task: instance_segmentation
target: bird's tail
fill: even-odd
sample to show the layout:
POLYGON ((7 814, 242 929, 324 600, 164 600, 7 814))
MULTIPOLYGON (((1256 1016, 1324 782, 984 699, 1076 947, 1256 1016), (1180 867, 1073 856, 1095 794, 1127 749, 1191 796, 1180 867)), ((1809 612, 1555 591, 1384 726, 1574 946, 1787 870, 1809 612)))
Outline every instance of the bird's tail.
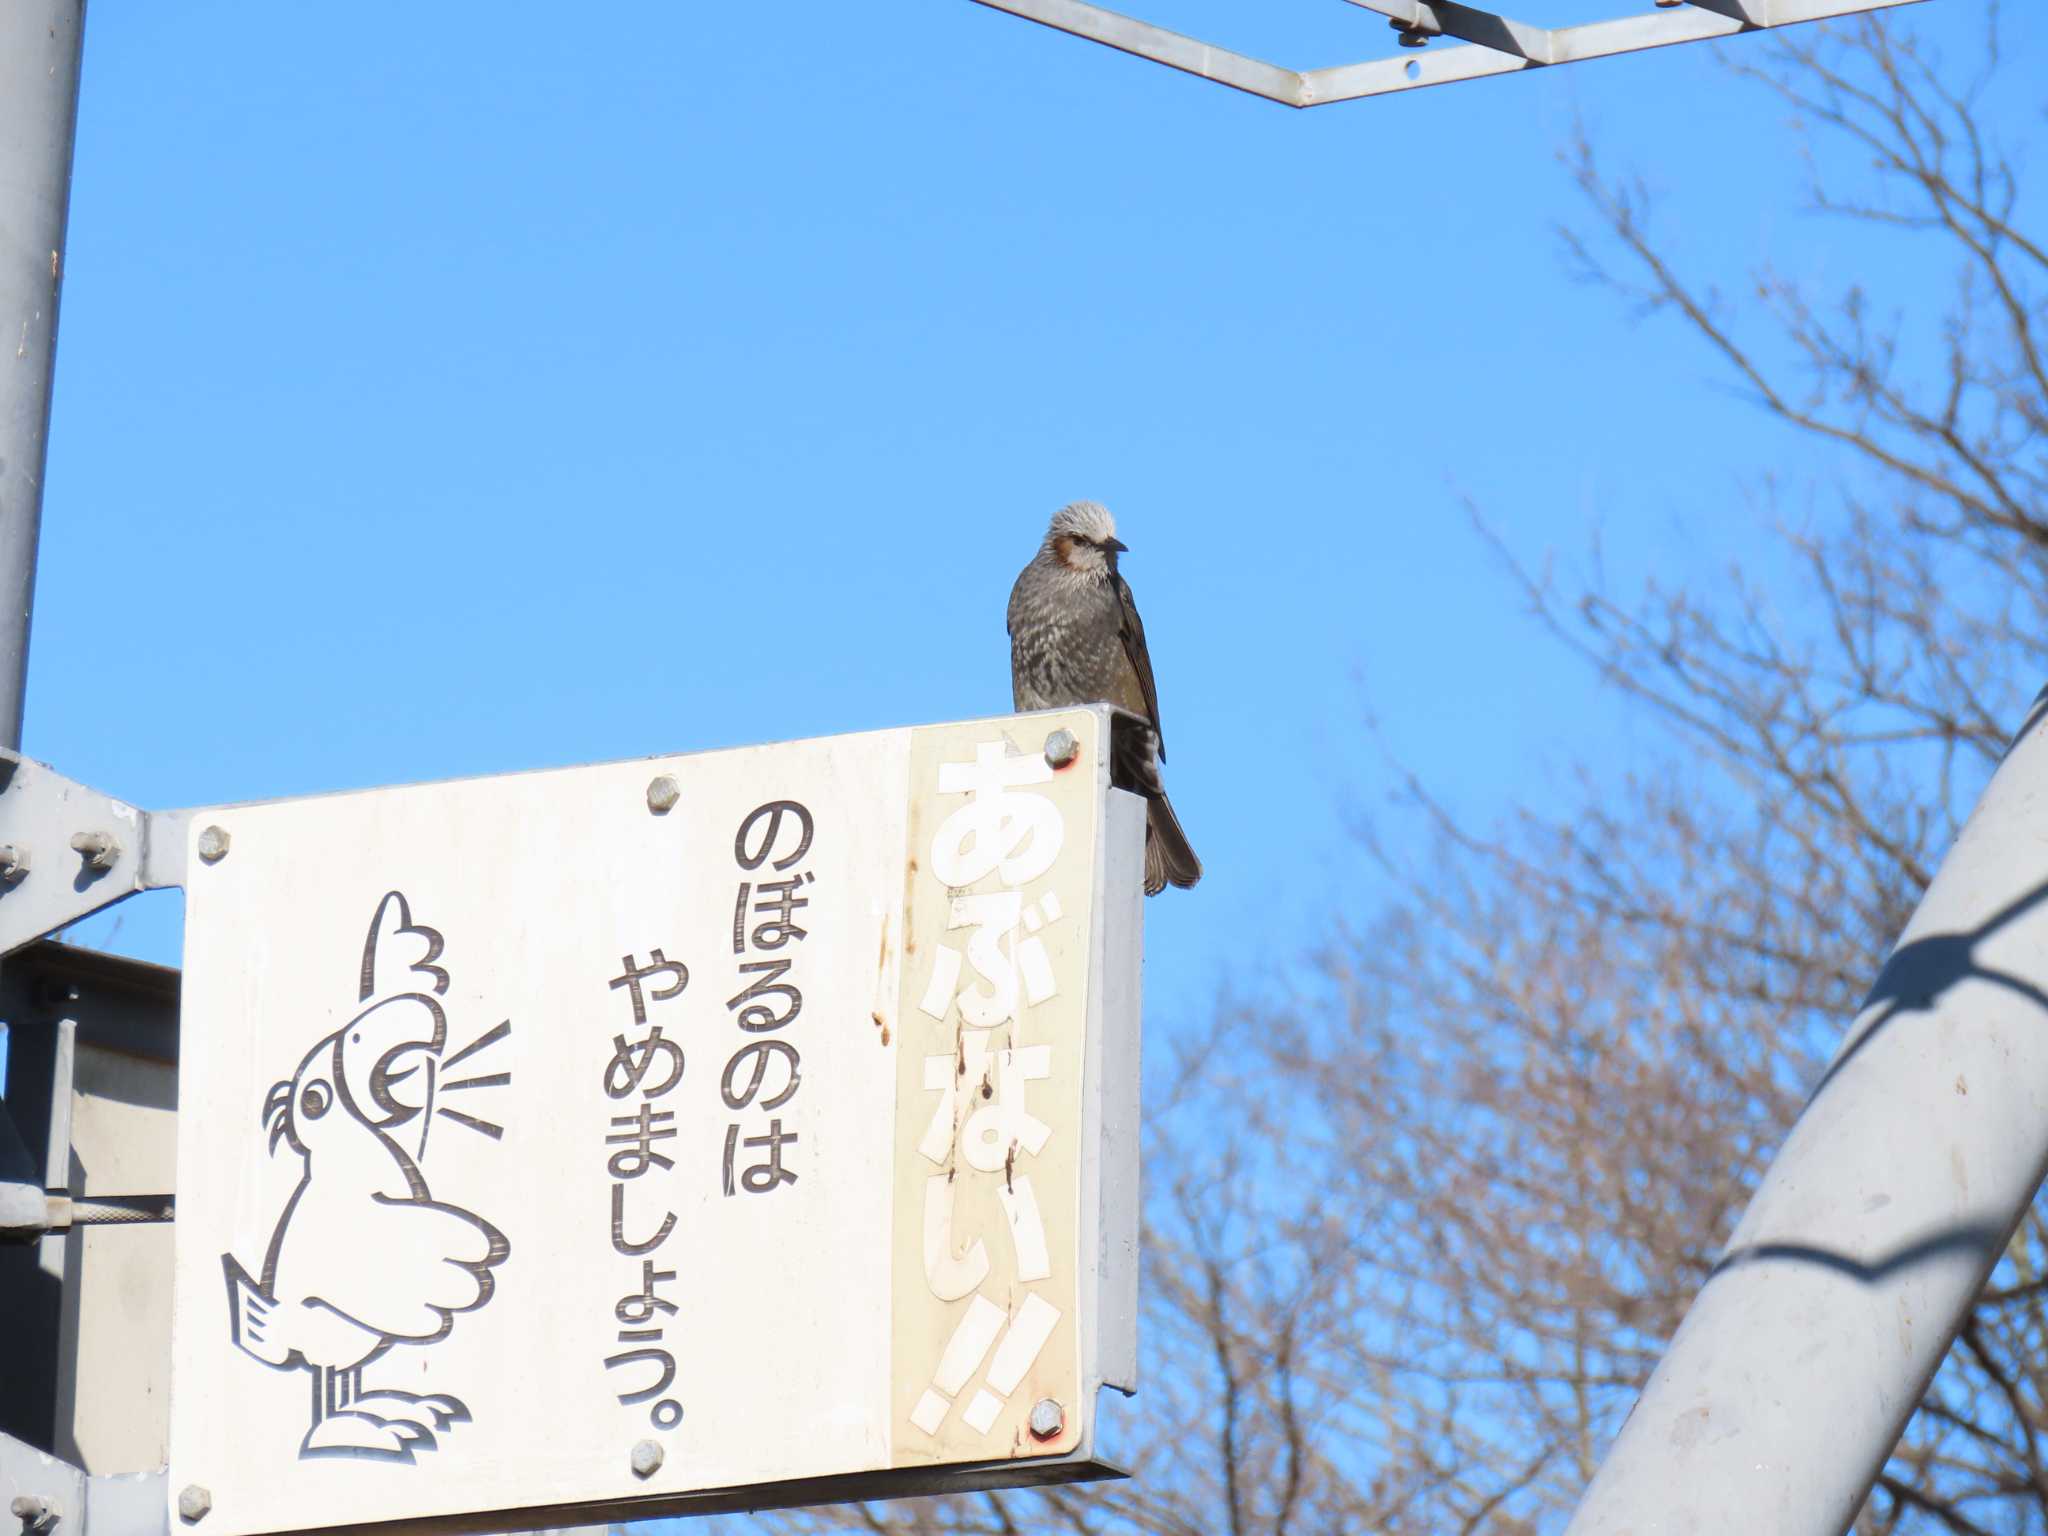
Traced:
POLYGON ((281 1368, 289 1364, 293 1349, 282 1328, 273 1326, 276 1303, 231 1255, 223 1254, 222 1263, 228 1293, 231 1341, 264 1363, 281 1368))
POLYGON ((1160 750, 1158 734, 1141 718, 1120 709, 1112 718, 1111 757, 1111 784, 1146 797, 1148 810, 1144 886, 1147 896, 1159 894, 1168 884, 1191 889, 1199 880, 1202 868, 1166 796, 1160 776, 1160 750))
POLYGON ((1147 799, 1147 830, 1144 889, 1147 895, 1156 895, 1169 884, 1182 888, 1192 888, 1201 877, 1201 866, 1164 792, 1147 799))

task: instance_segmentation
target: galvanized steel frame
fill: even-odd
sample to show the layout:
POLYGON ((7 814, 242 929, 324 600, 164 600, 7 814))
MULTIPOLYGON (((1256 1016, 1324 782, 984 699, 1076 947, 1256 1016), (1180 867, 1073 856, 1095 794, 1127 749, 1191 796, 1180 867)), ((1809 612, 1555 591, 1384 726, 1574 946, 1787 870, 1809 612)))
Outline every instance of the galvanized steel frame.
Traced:
POLYGON ((1303 72, 1269 63, 1079 0, 974 0, 980 4, 1290 107, 1303 108, 1679 44, 1916 3, 1920 0, 1657 0, 1659 8, 1649 13, 1560 28, 1533 25, 1450 0, 1345 0, 1386 17, 1415 53, 1303 72), (1422 46, 1438 36, 1462 39, 1460 45, 1436 50, 1422 46))
POLYGON ((80 1536, 89 1530, 95 1536, 165 1536, 169 1525, 164 1491, 167 1475, 162 1469, 117 1475, 93 1475, 9 1435, 0 1432, 0 1492, 6 1512, 19 1522, 23 1536, 80 1536))

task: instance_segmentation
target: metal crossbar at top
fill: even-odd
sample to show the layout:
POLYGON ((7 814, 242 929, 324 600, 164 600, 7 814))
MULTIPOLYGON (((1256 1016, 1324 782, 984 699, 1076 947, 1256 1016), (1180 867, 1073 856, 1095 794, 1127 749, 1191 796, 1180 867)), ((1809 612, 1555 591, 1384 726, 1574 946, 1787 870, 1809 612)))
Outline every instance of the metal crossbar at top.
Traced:
POLYGON ((1278 66, 1079 0, 974 0, 979 3, 1296 109, 1755 31, 1916 3, 1920 0, 1656 0, 1652 12, 1559 28, 1532 25, 1452 0, 1344 0, 1349 4, 1384 15, 1412 54, 1305 71, 1278 66), (1459 45, 1438 49, 1425 47, 1437 38, 1459 38, 1459 45))

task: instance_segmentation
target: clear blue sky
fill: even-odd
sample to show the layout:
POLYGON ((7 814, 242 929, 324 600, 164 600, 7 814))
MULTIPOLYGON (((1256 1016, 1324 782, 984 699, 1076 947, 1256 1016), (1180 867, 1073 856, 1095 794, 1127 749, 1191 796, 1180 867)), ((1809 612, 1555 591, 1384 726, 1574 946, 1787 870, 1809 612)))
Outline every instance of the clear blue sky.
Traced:
MULTIPOLYGON (((1469 492, 1525 554, 1580 553, 1598 525, 1618 576, 1699 577, 1758 538, 1742 488, 1794 451, 1679 334, 1570 279, 1553 228, 1578 210, 1554 155, 1580 113, 1612 155, 1666 191, 1684 247, 1732 280, 1763 256, 1839 266, 1838 236, 1799 213, 1792 146, 1775 112, 1695 47, 1295 114, 955 0, 876 6, 243 5, 95 3, 90 17, 25 749, 145 807, 192 804, 510 770, 999 712, 1009 707, 1003 602, 1052 508, 1088 496, 1117 512, 1159 674, 1175 801, 1208 869, 1200 890, 1149 904, 1149 1022, 1161 1038, 1205 1011, 1217 983, 1299 955, 1334 911, 1367 916, 1380 894, 1345 837, 1346 808, 1382 806, 1393 775, 1361 723, 1481 821, 1577 759, 1630 753, 1628 725, 1590 679, 1536 637, 1460 506, 1469 492)), ((1386 52, 1385 23, 1334 0, 1134 0, 1146 15, 1302 67, 1386 52)), ((72 937, 175 962, 178 904, 152 897, 83 924, 72 937)), ((1607 7, 1571 0, 1532 19, 1579 20, 1607 7)), ((2011 18, 2022 45, 2045 30, 2032 9, 2011 18)))

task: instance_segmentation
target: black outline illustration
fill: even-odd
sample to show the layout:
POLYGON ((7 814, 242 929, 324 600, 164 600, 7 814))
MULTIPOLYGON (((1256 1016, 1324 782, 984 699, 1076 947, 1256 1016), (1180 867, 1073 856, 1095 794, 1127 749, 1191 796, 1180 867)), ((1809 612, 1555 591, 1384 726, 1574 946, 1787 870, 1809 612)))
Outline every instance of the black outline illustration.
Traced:
POLYGON ((439 1117, 498 1141, 501 1124, 439 1104, 442 1094, 509 1085, 511 1073, 474 1070, 452 1079, 447 1071, 510 1035, 509 1019, 446 1057, 448 972, 437 963, 445 946, 438 930, 414 923, 406 897, 394 889, 380 900, 364 940, 356 1015, 305 1053, 290 1079, 272 1085, 261 1111, 271 1156, 283 1141, 303 1162, 302 1174, 277 1221, 257 1276, 223 1253, 232 1343, 271 1368, 311 1372, 311 1425, 300 1443, 299 1458, 346 1457, 409 1463, 438 1444, 435 1432, 472 1418, 458 1397, 365 1387, 362 1369, 399 1344, 428 1346, 448 1335, 457 1313, 478 1311, 494 1296, 494 1269, 510 1255, 507 1239, 492 1223, 471 1211, 433 1198, 422 1170, 431 1123, 439 1117), (397 952, 407 939, 421 942, 425 952, 409 963, 397 952))

